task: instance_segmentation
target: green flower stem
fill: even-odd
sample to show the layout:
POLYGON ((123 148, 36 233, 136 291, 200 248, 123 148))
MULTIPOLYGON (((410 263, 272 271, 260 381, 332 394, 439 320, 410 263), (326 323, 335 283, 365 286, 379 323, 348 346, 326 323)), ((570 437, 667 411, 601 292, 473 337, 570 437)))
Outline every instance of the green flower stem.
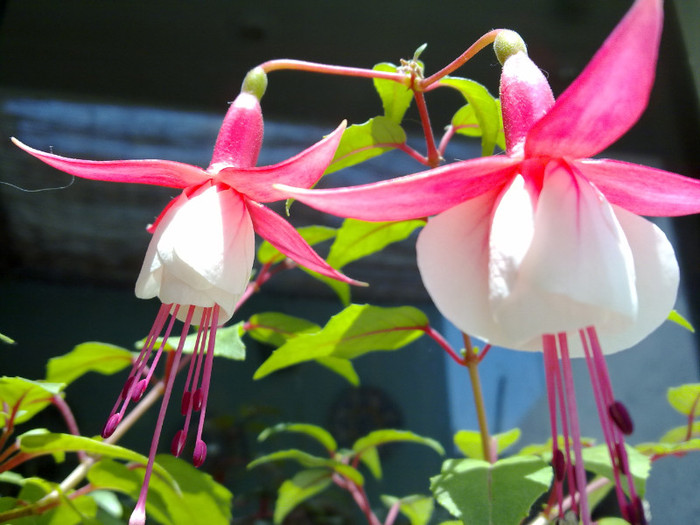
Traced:
POLYGON ((486 415, 484 400, 481 387, 480 378, 478 373, 479 357, 473 350, 470 337, 466 334, 462 333, 465 346, 465 365, 468 369, 470 378, 481 438, 483 455, 486 461, 493 463, 497 460, 495 451, 492 451, 491 438, 488 428, 488 423, 486 415))
POLYGON ((493 43, 498 33, 503 29, 494 29, 481 37, 465 51, 465 52, 452 62, 442 69, 419 83, 423 90, 427 90, 431 86, 460 67, 479 52, 487 46, 493 43))

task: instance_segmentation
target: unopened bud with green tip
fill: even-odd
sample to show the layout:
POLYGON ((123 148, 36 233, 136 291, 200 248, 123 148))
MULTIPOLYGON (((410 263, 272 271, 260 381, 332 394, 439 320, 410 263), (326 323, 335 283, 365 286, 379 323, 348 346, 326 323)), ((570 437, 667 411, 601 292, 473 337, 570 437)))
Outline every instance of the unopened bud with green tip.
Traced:
POLYGON ((242 84, 241 91, 247 93, 254 95, 259 100, 261 100, 267 88, 267 76, 264 70, 259 66, 250 70, 246 75, 242 84))
POLYGON ((503 30, 498 33, 493 44, 495 53, 501 65, 505 63, 506 59, 520 52, 527 54, 527 47, 523 39, 517 32, 510 30, 503 30))

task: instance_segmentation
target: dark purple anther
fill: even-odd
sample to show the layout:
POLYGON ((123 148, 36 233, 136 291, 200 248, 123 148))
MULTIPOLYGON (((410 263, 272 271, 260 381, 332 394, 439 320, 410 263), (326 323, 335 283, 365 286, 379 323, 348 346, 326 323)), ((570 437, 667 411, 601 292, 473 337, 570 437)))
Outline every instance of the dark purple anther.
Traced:
POLYGON ((185 391, 183 394, 181 405, 181 413, 184 417, 187 414, 190 409, 190 407, 192 395, 190 391, 185 391))
POLYGON ((121 413, 115 413, 109 418, 102 430, 101 436, 105 439, 111 436, 114 432, 121 421, 121 413))
POLYGON ((171 444, 171 452, 173 456, 179 457, 183 450, 186 442, 186 432, 182 429, 177 431, 175 435, 171 444))
POLYGON ((192 410, 195 411, 200 411, 202 407, 203 397, 202 389, 200 388, 194 392, 193 397, 193 403, 192 410))
POLYGON ((201 440, 197 440, 197 442, 194 448, 193 459, 193 465, 196 467, 200 467, 204 462, 206 458, 207 451, 207 447, 205 443, 201 440))
POLYGON ((618 442, 615 446, 616 465, 620 472, 626 475, 629 474, 629 468, 627 460, 627 456, 624 448, 624 444, 618 442))
POLYGON ((552 462, 555 477, 556 481, 560 482, 564 479, 566 472, 566 460, 561 450, 558 449, 554 451, 552 462))
POLYGON ((147 379, 141 379, 136 385, 132 393, 132 401, 137 402, 141 399, 147 387, 148 383, 147 379))
POLYGON ((625 406, 620 401, 613 401, 608 408, 609 415, 619 429, 624 435, 628 435, 632 434, 634 427, 633 422, 625 406))
POLYGON ((130 376, 126 381, 124 386, 120 394, 120 400, 122 400, 126 398, 128 394, 128 392, 133 382, 134 378, 134 376, 130 376))
POLYGON ((643 503, 639 497, 635 497, 628 505, 627 509, 630 521, 632 525, 647 525, 648 523, 646 519, 645 514, 643 503))

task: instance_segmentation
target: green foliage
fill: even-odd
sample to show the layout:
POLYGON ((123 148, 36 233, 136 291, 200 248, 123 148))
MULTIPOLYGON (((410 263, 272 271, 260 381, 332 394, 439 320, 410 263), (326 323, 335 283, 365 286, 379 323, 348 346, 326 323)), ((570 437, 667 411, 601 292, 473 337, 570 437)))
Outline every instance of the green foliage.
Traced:
POLYGON ((337 444, 334 438, 328 431, 321 427, 316 425, 301 423, 280 423, 261 432, 258 437, 258 441, 262 442, 275 434, 283 432, 298 433, 308 436, 320 443, 331 455, 337 450, 337 444))
POLYGON ((381 496, 382 501, 388 508, 398 504, 401 513, 407 517, 411 525, 427 525, 431 518, 434 508, 434 500, 432 497, 423 495, 412 495, 401 498, 397 498, 393 496, 385 495, 381 496))
POLYGON ((33 381, 19 377, 0 377, 0 415, 0 426, 5 426, 11 418, 15 425, 25 422, 51 404, 54 395, 61 395, 64 387, 64 383, 58 383, 38 381, 33 381))
POLYGON ((677 324, 685 328, 692 333, 696 332, 693 325, 683 316, 675 310, 673 310, 669 313, 668 320, 677 324))
POLYGON ((259 342, 279 347, 292 338, 302 334, 319 332, 322 328, 316 324, 301 318, 277 312, 265 312, 252 315, 246 324, 246 333, 259 342))
MULTIPOLYGON (((306 242, 310 245, 314 245, 330 239, 334 237, 337 231, 333 228, 323 226, 308 226, 297 228, 297 231, 306 242)), ((274 264, 282 262, 287 256, 283 254, 267 241, 263 241, 257 252, 257 260, 262 264, 274 264)))
MULTIPOLYGON (((413 92, 408 85, 391 80, 375 78, 373 80, 374 86, 381 99, 385 116, 398 124, 400 124, 413 99, 413 92)), ((373 67, 374 70, 386 72, 397 73, 400 69, 392 63, 379 63, 373 67)))
POLYGON ((133 357, 132 352, 117 346, 99 342, 87 342, 78 345, 67 354, 49 359, 47 366, 47 381, 69 383, 89 372, 97 372, 104 375, 111 375, 131 365, 133 357))
POLYGON ((659 440, 662 443, 680 443, 695 438, 700 438, 700 422, 694 422, 691 426, 685 425, 673 428, 666 432, 659 440))
POLYGON ((676 387, 667 389, 667 397, 668 401, 673 408, 682 414, 688 416, 692 414, 693 417, 700 415, 700 383, 694 384, 686 384, 676 387))
POLYGON ((462 94, 472 109, 470 110, 460 109, 452 120, 452 124, 456 127, 456 131, 468 135, 474 136, 476 132, 473 126, 475 120, 482 138, 482 156, 492 155, 495 147, 499 143, 503 125, 500 106, 483 85, 468 79, 448 76, 441 79, 439 83, 456 89, 462 94))
MULTIPOLYGON (((592 447, 584 448, 582 451, 583 460, 586 470, 587 470, 611 480, 614 479, 612 465, 607 445, 600 445, 592 447)), ((631 447, 625 446, 629 464, 629 469, 632 476, 636 491, 639 496, 644 497, 646 482, 649 476, 651 468, 651 463, 650 458, 642 454, 637 450, 631 447)), ((628 488, 623 482, 623 489, 629 495, 628 488)))
POLYGON ((288 449, 271 453, 257 458, 247 465, 249 470, 263 464, 276 461, 289 460, 299 463, 301 466, 314 469, 325 468, 329 469, 347 478, 358 485, 364 485, 364 478, 360 472, 354 468, 336 459, 318 457, 297 449, 288 449))
MULTIPOLYGON (((245 346, 241 338, 244 331, 244 322, 240 322, 233 325, 222 328, 217 328, 214 349, 214 356, 237 360, 245 360, 245 346)), ((186 337, 184 343, 182 352, 185 354, 193 354, 197 339, 197 333, 193 332, 186 337)), ((135 344, 136 348, 141 350, 146 343, 146 339, 142 339, 135 344)), ((172 346, 168 341, 164 349, 168 351, 175 351, 176 347, 172 346)), ((161 345, 162 339, 158 338, 155 345, 161 345)))
POLYGON ((443 465, 441 473, 431 479, 431 489, 437 501, 454 516, 462 520, 465 525, 517 525, 526 517, 533 504, 549 487, 553 476, 551 468, 539 458, 534 456, 517 456, 500 460, 493 464, 477 459, 447 460, 443 465))
POLYGON ((294 477, 283 482, 278 491, 278 498, 276 502, 273 520, 275 524, 280 524, 289 513, 301 503, 321 492, 327 488, 332 484, 332 478, 330 472, 324 469, 311 469, 298 472, 294 477))
MULTIPOLYGON (((454 435, 454 442, 458 449, 466 456, 473 459, 479 459, 484 460, 483 453, 483 448, 481 444, 481 437, 480 433, 475 431, 461 430, 454 435)), ((492 436, 497 445, 496 453, 500 455, 501 452, 517 442, 520 437, 520 430, 516 428, 502 433, 496 434, 492 436)))
POLYGON ((319 332, 299 335, 289 340, 275 351, 255 372, 254 379, 259 379, 277 370, 303 362, 329 356, 344 359, 353 359, 369 352, 381 350, 395 350, 401 348, 421 336, 428 325, 428 319, 421 311, 411 307, 400 307, 386 308, 369 305, 352 305, 331 318, 324 328, 319 332))
POLYGON ((390 117, 384 116, 377 116, 363 123, 349 126, 344 132, 332 163, 326 170, 326 175, 344 168, 355 165, 394 149, 406 143, 406 134, 400 125, 390 117))

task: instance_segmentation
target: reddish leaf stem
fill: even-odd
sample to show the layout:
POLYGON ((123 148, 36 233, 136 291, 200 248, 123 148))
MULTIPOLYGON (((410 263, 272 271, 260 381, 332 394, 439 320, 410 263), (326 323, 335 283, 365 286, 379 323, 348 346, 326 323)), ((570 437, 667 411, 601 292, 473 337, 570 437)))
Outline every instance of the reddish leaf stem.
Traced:
POLYGON ((402 73, 397 73, 361 68, 342 66, 330 65, 299 60, 287 59, 275 59, 263 63, 258 66, 266 73, 282 70, 293 70, 335 75, 365 78, 377 78, 381 79, 392 80, 402 84, 407 84, 409 77, 402 73))

